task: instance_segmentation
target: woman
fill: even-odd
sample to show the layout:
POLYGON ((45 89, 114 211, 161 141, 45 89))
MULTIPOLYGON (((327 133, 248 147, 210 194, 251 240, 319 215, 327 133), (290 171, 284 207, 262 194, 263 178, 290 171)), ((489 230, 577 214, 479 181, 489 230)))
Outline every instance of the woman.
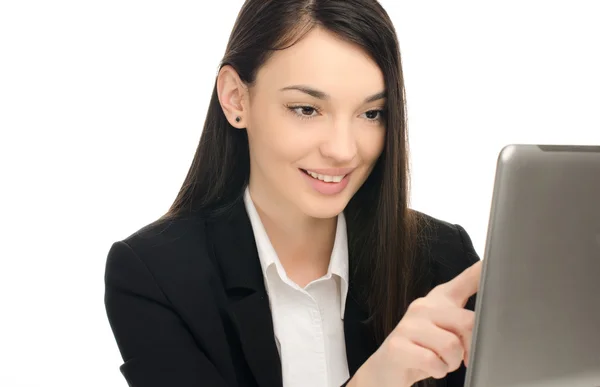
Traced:
POLYGON ((473 322, 474 293, 477 289, 480 263, 460 274, 479 260, 464 229, 408 209, 408 172, 404 90, 398 42, 390 18, 375 0, 247 0, 238 16, 218 74, 198 149, 179 195, 165 216, 112 246, 107 259, 105 305, 124 363, 120 368, 130 385, 138 387, 169 386, 359 386, 463 385, 473 322))

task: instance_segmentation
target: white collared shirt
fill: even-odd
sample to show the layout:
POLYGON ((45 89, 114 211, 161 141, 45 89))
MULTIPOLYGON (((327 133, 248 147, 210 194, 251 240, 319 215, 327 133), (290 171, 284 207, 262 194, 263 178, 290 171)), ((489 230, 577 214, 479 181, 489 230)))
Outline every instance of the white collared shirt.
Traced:
POLYGON ((348 380, 349 374, 347 362, 343 322, 344 311, 348 288, 348 248, 345 219, 343 213, 338 216, 334 245, 327 274, 302 288, 289 279, 271 243, 251 198, 247 187, 244 197, 245 206, 252 226, 271 308, 275 337, 281 360, 284 387, 324 387, 339 386, 348 380))

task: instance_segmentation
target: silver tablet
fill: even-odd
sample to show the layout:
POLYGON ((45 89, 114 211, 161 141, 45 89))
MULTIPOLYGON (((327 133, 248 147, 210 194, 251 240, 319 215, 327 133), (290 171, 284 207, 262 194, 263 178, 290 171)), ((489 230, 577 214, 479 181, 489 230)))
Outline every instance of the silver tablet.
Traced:
POLYGON ((467 372, 466 387, 600 387, 600 146, 565 146, 511 145, 504 148, 499 155, 480 287, 478 297, 470 366, 467 372))

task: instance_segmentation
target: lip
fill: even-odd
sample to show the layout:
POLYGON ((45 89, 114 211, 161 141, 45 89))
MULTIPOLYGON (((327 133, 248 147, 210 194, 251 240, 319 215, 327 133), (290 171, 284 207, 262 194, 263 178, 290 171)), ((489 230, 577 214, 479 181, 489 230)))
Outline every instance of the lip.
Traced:
POLYGON ((338 176, 347 175, 351 173, 355 168, 320 168, 315 169, 307 168, 300 168, 303 170, 313 172, 319 174, 331 176, 338 176))
POLYGON ((319 169, 315 170, 309 169, 309 171, 322 174, 337 176, 344 175, 344 177, 339 183, 330 182, 326 182, 316 179, 309 175, 302 169, 297 169, 299 171, 310 186, 317 192, 323 195, 330 196, 341 193, 348 185, 350 175, 353 169, 345 168, 347 169, 319 169), (317 171, 325 171, 325 173, 319 172, 317 171))

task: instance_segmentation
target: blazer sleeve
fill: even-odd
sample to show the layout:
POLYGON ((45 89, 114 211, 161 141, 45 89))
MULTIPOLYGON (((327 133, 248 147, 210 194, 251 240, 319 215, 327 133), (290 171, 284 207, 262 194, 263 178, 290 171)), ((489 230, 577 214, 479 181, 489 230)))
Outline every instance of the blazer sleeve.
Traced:
POLYGON ((113 244, 108 254, 105 275, 105 306, 109 322, 124 363, 119 367, 130 387, 200 387, 204 386, 217 387, 225 387, 226 383, 217 370, 194 340, 191 334, 161 290, 146 266, 126 242, 120 241, 113 244))
MULTIPOLYGON (((457 269, 461 272, 479 261, 480 259, 474 248, 472 241, 465 229, 459 225, 455 225, 458 231, 460 237, 460 241, 462 245, 462 255, 461 259, 457 261, 458 266, 457 269)), ((463 387, 465 382, 466 374, 466 368, 463 363, 456 371, 447 375, 446 382, 446 387, 463 387)), ((476 295, 473 295, 468 301, 464 309, 475 311, 476 295)))

